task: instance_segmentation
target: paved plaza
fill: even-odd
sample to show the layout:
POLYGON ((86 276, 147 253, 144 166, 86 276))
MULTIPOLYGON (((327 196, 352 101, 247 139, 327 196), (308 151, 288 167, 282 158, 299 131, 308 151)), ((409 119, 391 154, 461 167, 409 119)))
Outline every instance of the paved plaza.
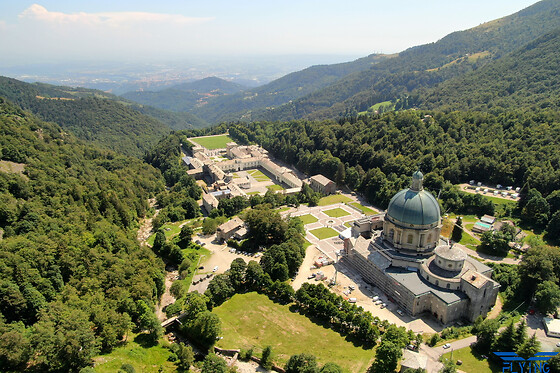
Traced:
MULTIPOLYGON (((310 207, 302 205, 295 209, 291 209, 283 214, 295 217, 309 215, 314 217, 318 220, 305 225, 306 235, 306 239, 331 259, 336 260, 336 252, 343 248, 343 242, 338 236, 322 239, 315 236, 311 231, 322 228, 331 228, 340 233, 349 228, 349 225, 355 220, 365 216, 363 213, 343 203, 337 203, 332 205, 310 207), (328 214, 338 216, 338 217, 329 216, 328 214), (344 210, 345 214, 339 210, 344 210)), ((308 220, 315 220, 313 219, 305 219, 308 220)))

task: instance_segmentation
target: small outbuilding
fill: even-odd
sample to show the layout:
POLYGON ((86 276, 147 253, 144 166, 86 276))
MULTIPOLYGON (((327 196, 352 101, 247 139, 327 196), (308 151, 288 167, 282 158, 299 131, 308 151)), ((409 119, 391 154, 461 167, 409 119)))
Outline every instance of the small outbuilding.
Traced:
POLYGON ((336 184, 331 180, 320 174, 310 177, 310 185, 311 189, 317 192, 327 195, 332 194, 336 192, 336 184))
POLYGON ((546 332, 547 336, 552 337, 560 338, 560 319, 555 319, 547 317, 543 317, 543 320, 544 328, 546 332))
POLYGON ((232 237, 239 230, 244 226, 244 222, 238 217, 235 218, 221 225, 217 229, 217 239, 222 242, 226 241, 232 237))

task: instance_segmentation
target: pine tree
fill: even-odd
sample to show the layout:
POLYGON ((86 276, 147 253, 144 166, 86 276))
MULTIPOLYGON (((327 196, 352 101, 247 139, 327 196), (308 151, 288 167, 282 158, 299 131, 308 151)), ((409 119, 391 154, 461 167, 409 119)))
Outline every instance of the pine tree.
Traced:
POLYGON ((538 341, 536 337, 536 333, 534 333, 532 337, 525 342, 519 349, 518 351, 518 355, 526 359, 527 359, 533 356, 538 352, 539 352, 541 345, 539 341, 538 341))
POLYGON ((527 338, 527 334, 526 329, 527 329, 526 322, 524 319, 519 324, 516 329, 514 345, 514 350, 512 351, 517 351, 525 342, 527 338))

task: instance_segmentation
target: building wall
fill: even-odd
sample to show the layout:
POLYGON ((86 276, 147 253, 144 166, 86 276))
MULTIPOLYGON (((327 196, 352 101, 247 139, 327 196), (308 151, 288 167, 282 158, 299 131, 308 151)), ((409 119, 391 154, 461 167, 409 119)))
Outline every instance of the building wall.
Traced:
POLYGON ((469 303, 469 299, 464 299, 449 305, 432 293, 428 292, 417 296, 408 289, 386 274, 385 272, 355 250, 348 248, 347 255, 344 260, 352 267, 359 272, 363 279, 368 283, 378 287, 382 291, 404 310, 412 316, 416 316, 424 312, 428 312, 438 319, 441 323, 446 324, 463 317, 468 317, 469 303))

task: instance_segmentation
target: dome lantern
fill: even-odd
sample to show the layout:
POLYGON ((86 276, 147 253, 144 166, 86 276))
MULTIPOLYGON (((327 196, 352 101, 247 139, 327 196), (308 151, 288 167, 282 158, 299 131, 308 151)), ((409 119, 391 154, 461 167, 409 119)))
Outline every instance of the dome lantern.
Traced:
POLYGON ((411 190, 418 191, 419 191, 423 190, 423 174, 418 169, 412 176, 412 181, 411 190))

